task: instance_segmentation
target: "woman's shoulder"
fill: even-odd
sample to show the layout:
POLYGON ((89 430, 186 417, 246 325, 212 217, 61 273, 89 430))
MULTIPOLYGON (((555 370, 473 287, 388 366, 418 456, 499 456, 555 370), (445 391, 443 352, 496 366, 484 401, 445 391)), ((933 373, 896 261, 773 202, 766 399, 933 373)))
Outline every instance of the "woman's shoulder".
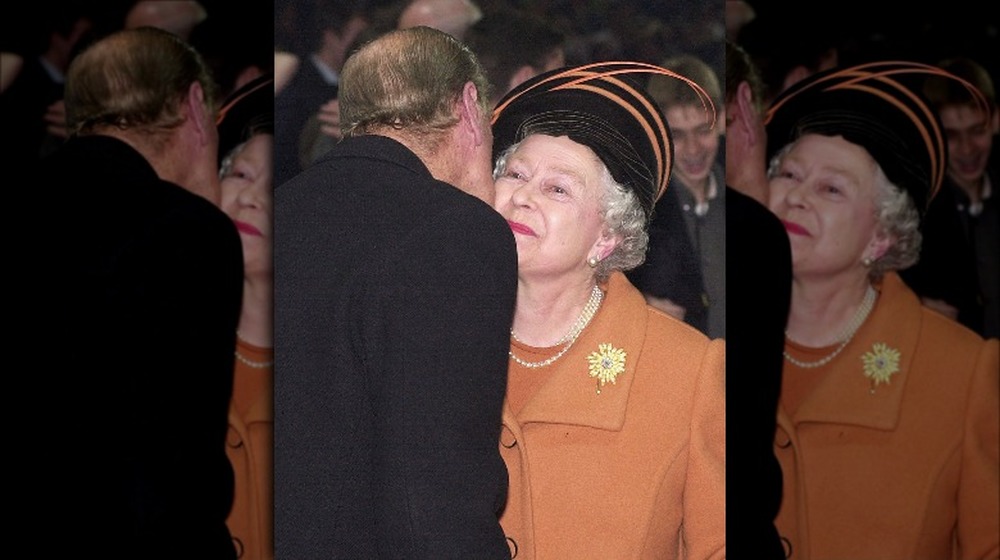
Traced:
POLYGON ((946 360, 961 369, 960 364, 969 361, 973 361, 997 341, 990 342, 957 321, 921 304, 918 296, 895 274, 887 274, 883 281, 883 293, 890 302, 887 311, 892 315, 880 321, 882 335, 893 331, 896 336, 908 340, 916 352, 927 357, 933 357, 935 363, 946 360))
POLYGON ((939 354, 950 356, 956 360, 973 360, 1000 344, 1000 340, 995 338, 985 339, 979 334, 960 323, 932 309, 921 306, 921 327, 920 340, 918 344, 939 354))
POLYGON ((645 309, 646 315, 646 331, 642 350, 643 362, 658 365, 665 364, 690 365, 693 370, 701 369, 706 361, 718 360, 720 367, 724 367, 724 352, 725 344, 723 339, 711 339, 694 327, 654 307, 647 305, 645 309))
MULTIPOLYGON (((647 304, 643 295, 622 273, 614 273, 608 283, 609 293, 613 292, 617 301, 624 306, 622 315, 630 318, 635 314, 643 314, 643 321, 629 323, 642 326, 646 331, 643 339, 644 353, 648 347, 660 351, 675 351, 679 348, 689 348, 706 350, 712 341, 701 331, 679 319, 670 315, 656 307, 647 304)), ((717 344, 722 344, 721 339, 717 344)))
POLYGON ((659 338, 668 337, 682 344, 703 346, 712 341, 701 331, 689 324, 653 306, 647 304, 645 309, 647 320, 647 330, 659 338))

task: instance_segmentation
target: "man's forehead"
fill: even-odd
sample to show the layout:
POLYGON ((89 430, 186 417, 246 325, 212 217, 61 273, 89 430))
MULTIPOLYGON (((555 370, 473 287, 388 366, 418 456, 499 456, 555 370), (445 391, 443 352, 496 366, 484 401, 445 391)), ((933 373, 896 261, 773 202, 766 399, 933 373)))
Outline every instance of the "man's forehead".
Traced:
POLYGON ((988 115, 980 106, 964 104, 952 105, 942 107, 939 114, 943 127, 948 131, 965 129, 986 124, 988 119, 988 115))
POLYGON ((689 104, 681 104, 663 108, 664 112, 671 129, 677 129, 683 127, 683 129, 694 129, 704 126, 711 127, 713 124, 711 112, 701 105, 689 104))

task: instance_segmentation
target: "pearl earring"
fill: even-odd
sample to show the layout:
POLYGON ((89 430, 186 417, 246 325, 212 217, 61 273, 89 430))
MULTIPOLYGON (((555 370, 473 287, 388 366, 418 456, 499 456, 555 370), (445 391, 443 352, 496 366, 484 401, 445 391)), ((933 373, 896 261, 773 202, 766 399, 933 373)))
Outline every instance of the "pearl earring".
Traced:
POLYGON ((862 262, 865 267, 869 267, 873 264, 873 260, 867 256, 862 259, 862 262))
POLYGON ((590 257, 587 261, 588 265, 592 268, 596 268, 597 265, 599 261, 596 257, 590 257))

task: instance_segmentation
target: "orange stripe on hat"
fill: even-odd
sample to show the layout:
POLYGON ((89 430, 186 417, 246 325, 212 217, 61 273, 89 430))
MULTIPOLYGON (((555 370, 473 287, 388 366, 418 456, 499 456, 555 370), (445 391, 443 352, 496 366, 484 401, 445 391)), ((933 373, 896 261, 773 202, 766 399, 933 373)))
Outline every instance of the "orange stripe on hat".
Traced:
MULTIPOLYGON (((556 70, 538 76, 520 85, 502 99, 493 111, 491 124, 496 125, 501 118, 509 118, 512 111, 522 120, 528 120, 533 115, 521 113, 526 105, 530 105, 536 116, 546 109, 588 112, 555 95, 559 92, 576 92, 592 94, 609 102, 608 107, 615 107, 631 117, 632 125, 642 131, 642 139, 632 138, 651 150, 654 161, 648 162, 654 175, 655 191, 649 197, 654 203, 666 189, 672 164, 672 147, 668 123, 654 100, 636 84, 618 78, 623 75, 646 74, 661 75, 681 80, 692 88, 701 99, 706 115, 711 114, 711 121, 714 125, 717 113, 709 95, 694 81, 673 71, 652 64, 629 61, 611 61, 594 63, 556 70)), ((596 118, 601 110, 591 107, 596 118)))
MULTIPOLYGON (((836 111, 840 109, 846 113, 856 109, 851 105, 863 103, 864 97, 881 100, 887 108, 892 107, 913 126, 911 131, 899 131, 900 137, 912 138, 914 143, 919 139, 926 155, 927 191, 922 212, 926 209, 925 205, 939 190, 945 176, 947 156, 947 143, 937 116, 922 95, 897 79, 903 77, 924 77, 937 76, 954 80, 965 87, 985 111, 989 113, 989 105, 984 96, 969 82, 935 66, 916 62, 890 60, 866 63, 846 68, 828 71, 813 75, 787 89, 778 96, 767 111, 764 120, 769 130, 769 136, 776 132, 777 142, 787 141, 787 129, 800 119, 807 119, 810 111, 836 111), (825 94, 855 92, 863 96, 852 100, 837 97, 835 101, 824 101, 825 94)), ((873 121, 901 124, 900 117, 869 108, 857 111, 867 111, 873 121)), ((777 148, 771 142, 767 151, 772 154, 777 148)), ((920 162, 915 154, 911 161, 920 162)), ((837 127, 828 125, 831 130, 837 127)))

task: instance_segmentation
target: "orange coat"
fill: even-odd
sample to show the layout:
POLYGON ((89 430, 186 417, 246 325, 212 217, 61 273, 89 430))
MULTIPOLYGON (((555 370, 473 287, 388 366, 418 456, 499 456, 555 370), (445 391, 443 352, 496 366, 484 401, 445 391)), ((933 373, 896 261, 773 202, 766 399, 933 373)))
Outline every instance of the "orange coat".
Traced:
MULTIPOLYGON (((894 273, 885 276, 874 311, 842 353, 827 365, 823 377, 791 416, 782 403, 779 409, 775 448, 784 476, 784 499, 776 525, 791 546, 791 560, 1000 559, 1000 468, 997 455, 1000 448, 1000 370, 997 339, 986 341, 962 326, 920 306, 918 299, 894 273), (899 352, 898 371, 871 392, 871 383, 864 375, 862 355, 874 352, 877 342, 899 352)), ((786 362, 783 375, 786 386, 807 372, 786 362)))
MULTIPOLYGON (((540 374, 547 377, 516 416, 505 402, 500 448, 510 476, 509 498, 501 522, 516 560, 618 559, 721 558, 725 556, 725 448, 724 342, 711 341, 694 329, 647 306, 641 294, 618 272, 609 281, 603 305, 570 351, 548 367, 529 370, 511 361, 510 385, 540 374), (626 352, 625 370, 597 394, 597 380, 590 376, 588 356, 606 343, 626 352)), ((514 344, 519 357, 529 350, 514 344)))
MULTIPOLYGON (((226 522, 241 560, 269 560, 274 558, 272 481, 273 477, 273 370, 271 366, 256 368, 236 360, 235 364, 233 397, 230 404, 226 451, 234 472, 234 501, 226 522)), ((238 339, 238 350, 246 359, 268 364, 273 358, 273 351, 249 345, 238 339)))

